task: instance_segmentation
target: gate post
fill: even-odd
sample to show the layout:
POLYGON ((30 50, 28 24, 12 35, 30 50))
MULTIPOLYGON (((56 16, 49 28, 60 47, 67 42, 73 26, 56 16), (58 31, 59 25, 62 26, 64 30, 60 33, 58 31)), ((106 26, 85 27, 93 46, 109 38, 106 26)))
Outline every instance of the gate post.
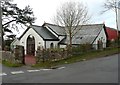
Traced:
POLYGON ((15 49, 15 53, 14 51, 15 56, 15 60, 18 60, 19 62, 20 63, 25 64, 25 62, 24 57, 25 59, 24 54, 24 46, 19 46, 17 45, 15 49))
POLYGON ((22 64, 25 64, 25 51, 24 53, 25 49, 24 51, 24 46, 22 46, 22 64))

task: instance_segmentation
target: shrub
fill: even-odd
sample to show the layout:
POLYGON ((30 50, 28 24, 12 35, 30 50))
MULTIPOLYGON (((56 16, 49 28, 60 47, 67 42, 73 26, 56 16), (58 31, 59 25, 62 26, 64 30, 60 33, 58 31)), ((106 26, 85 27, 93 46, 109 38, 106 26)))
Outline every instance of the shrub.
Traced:
POLYGON ((73 47, 72 49, 72 53, 75 54, 80 54, 86 52, 91 51, 92 47, 92 45, 88 43, 84 44, 83 44, 76 46, 78 47, 73 47))

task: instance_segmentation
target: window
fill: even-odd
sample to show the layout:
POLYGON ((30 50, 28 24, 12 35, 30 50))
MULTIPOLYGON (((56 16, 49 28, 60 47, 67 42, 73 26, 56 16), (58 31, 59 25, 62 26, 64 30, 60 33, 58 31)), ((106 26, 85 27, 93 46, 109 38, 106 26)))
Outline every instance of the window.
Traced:
POLYGON ((58 44, 57 47, 60 48, 60 44, 58 44))
POLYGON ((83 37, 76 37, 76 39, 83 39, 83 37))
POLYGON ((80 37, 81 40, 83 37, 80 37))
POLYGON ((54 46, 54 44, 52 42, 50 45, 50 48, 53 48, 54 46))

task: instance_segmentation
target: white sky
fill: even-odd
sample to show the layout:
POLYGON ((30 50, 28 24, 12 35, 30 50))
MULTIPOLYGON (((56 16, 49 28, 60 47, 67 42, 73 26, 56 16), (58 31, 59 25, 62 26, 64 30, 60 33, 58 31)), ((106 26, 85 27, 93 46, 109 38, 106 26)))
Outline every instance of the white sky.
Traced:
POLYGON ((44 21, 48 23, 52 23, 52 19, 56 12, 56 9, 63 3, 67 1, 83 2, 86 6, 87 4, 88 10, 90 15, 92 15, 91 23, 95 23, 99 24, 105 22, 105 25, 109 27, 116 28, 115 18, 115 14, 114 11, 109 11, 101 15, 100 12, 105 9, 102 7, 103 3, 107 0, 13 0, 15 1, 13 2, 18 4, 18 7, 23 8, 27 5, 30 5, 31 8, 33 8, 33 11, 36 18, 37 18, 34 24, 36 25, 40 25, 41 26, 44 22, 44 21))

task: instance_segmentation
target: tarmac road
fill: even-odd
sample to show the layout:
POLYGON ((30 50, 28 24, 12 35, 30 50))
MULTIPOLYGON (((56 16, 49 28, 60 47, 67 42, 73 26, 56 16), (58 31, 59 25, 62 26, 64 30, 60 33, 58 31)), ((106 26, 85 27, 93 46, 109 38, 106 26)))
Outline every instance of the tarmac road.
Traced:
POLYGON ((5 75, 1 75, 2 77, 2 82, 5 83, 118 83, 118 54, 114 55, 107 57, 95 59, 81 62, 78 62, 73 64, 63 65, 59 67, 61 68, 53 69, 35 69, 20 67, 22 68, 15 68, 9 69, 11 68, 5 67, 3 65, 3 73, 7 74, 5 75))

